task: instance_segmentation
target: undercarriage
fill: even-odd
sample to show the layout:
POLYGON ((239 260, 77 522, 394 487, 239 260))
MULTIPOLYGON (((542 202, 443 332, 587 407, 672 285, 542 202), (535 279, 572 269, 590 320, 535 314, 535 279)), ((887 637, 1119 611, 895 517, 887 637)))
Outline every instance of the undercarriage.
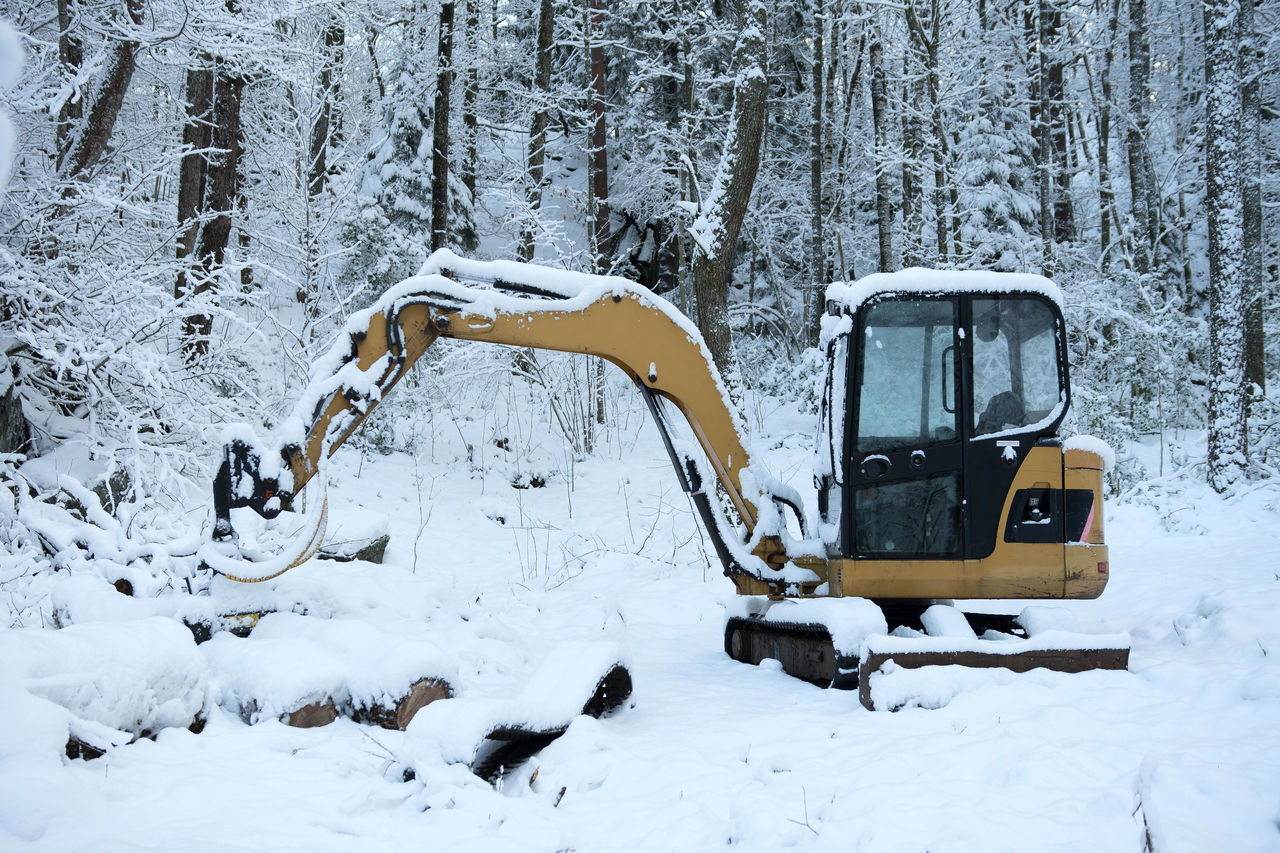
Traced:
POLYGON ((885 618, 884 630, 865 633, 854 642, 844 639, 838 645, 828 627, 817 620, 791 621, 769 617, 767 604, 756 615, 734 615, 727 618, 724 637, 725 653, 738 662, 756 665, 767 659, 776 660, 787 674, 821 687, 859 691, 861 703, 870 710, 877 709, 870 687, 872 676, 891 662, 896 668, 913 669, 929 666, 997 667, 1020 673, 1037 668, 1074 673, 1097 669, 1127 669, 1130 643, 1126 635, 1090 635, 1053 629, 1030 634, 1018 615, 964 612, 947 603, 896 600, 877 603, 885 618))

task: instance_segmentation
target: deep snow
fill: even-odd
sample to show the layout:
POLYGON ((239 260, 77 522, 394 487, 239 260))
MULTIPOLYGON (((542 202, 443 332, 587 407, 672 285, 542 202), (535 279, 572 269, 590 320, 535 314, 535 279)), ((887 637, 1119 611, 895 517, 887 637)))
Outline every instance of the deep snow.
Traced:
MULTIPOLYGON (((440 435, 431 455, 361 456, 346 447, 330 466, 333 517, 356 507, 388 515, 392 537, 385 565, 312 561, 264 585, 239 585, 219 578, 198 608, 181 593, 130 600, 83 571, 42 578, 63 619, 98 645, 76 645, 58 672, 34 672, 40 627, 0 632, 0 846, 6 849, 251 850, 701 850, 714 848, 856 850, 1280 850, 1280 585, 1280 496, 1264 487, 1227 501, 1188 481, 1156 482, 1109 506, 1107 525, 1113 568, 1110 587, 1099 601, 1061 604, 1043 615, 1095 633, 1131 633, 1131 671, 1082 674, 975 672, 896 673, 884 683, 942 707, 889 713, 864 711, 853 693, 821 690, 791 679, 772 666, 740 666, 721 652, 723 619, 732 588, 712 563, 652 428, 638 426, 638 399, 603 451, 551 475, 545 488, 513 489, 512 464, 491 442, 469 464, 459 436, 440 435), (541 662, 564 640, 625 647, 636 687, 628 707, 602 720, 578 717, 564 736, 494 789, 446 759, 463 736, 428 724, 451 716, 442 707, 402 733, 340 720, 321 729, 291 729, 273 719, 280 706, 338 685, 359 696, 388 691, 419 675, 444 675, 473 708, 509 707, 541 662), (87 668, 116 689, 150 677, 153 709, 203 690, 209 722, 201 734, 171 727, 91 761, 63 757, 69 726, 124 727, 130 722, 55 684, 87 668), (157 626, 157 614, 275 609, 246 640, 222 634, 201 647, 157 626), (130 625, 150 625, 149 645, 119 639, 130 625), (244 714, 248 694, 256 694, 258 714, 244 714)), ((809 416, 763 401, 769 431, 757 444, 784 479, 804 488, 812 431, 809 416)))

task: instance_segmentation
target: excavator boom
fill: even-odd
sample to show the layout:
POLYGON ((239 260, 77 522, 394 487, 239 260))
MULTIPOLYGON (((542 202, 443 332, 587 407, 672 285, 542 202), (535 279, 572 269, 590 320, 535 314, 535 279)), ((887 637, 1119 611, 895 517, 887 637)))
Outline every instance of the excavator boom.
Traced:
MULTIPOLYGON (((684 489, 692 494, 726 571, 744 592, 804 594, 822 582, 823 558, 803 556, 804 568, 792 563, 778 535, 758 536, 762 500, 792 508, 800 519, 798 497, 753 466, 743 440, 744 430, 702 338, 692 323, 662 298, 623 279, 549 270, 524 264, 470 261, 443 250, 434 253, 419 274, 396 285, 370 308, 351 316, 337 345, 318 361, 314 375, 272 447, 244 433, 231 436, 215 484, 215 539, 233 537, 229 509, 246 505, 268 518, 298 493, 437 339, 449 338, 598 356, 618 366, 633 380, 655 417, 684 489), (701 460, 675 442, 660 401, 670 402, 685 418, 715 478, 736 510, 746 538, 739 537, 707 493, 701 460)), ((775 506, 766 509, 769 519, 778 518, 775 506)))

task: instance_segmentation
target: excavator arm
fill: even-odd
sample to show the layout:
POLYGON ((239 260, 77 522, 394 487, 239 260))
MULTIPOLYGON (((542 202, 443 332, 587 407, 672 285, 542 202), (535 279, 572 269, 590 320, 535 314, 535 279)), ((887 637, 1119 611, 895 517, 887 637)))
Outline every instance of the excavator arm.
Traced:
POLYGON ((316 363, 311 380, 289 419, 270 442, 261 442, 247 429, 230 433, 214 486, 215 540, 234 540, 230 509, 247 506, 266 518, 274 516, 316 475, 325 459, 336 451, 439 337, 593 355, 617 365, 633 380, 654 416, 683 487, 691 495, 726 572, 743 593, 809 595, 825 578, 825 560, 815 547, 797 547, 787 534, 781 507, 789 507, 804 526, 797 496, 750 463, 741 422, 697 329, 667 301, 624 279, 567 272, 518 263, 470 261, 443 250, 433 253, 419 274, 392 287, 374 306, 351 316, 338 343, 316 363), (729 524, 707 487, 699 459, 674 440, 661 400, 669 402, 683 415, 745 530, 745 539, 729 524))

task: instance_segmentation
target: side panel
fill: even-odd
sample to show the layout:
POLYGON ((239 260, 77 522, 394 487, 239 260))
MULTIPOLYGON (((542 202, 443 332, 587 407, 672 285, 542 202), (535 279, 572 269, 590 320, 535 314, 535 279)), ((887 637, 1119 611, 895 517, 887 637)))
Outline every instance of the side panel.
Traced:
POLYGON ((1096 598, 1102 594, 1109 578, 1110 560, 1104 536, 1102 486, 1103 460, 1094 453, 1071 448, 1065 452, 1064 471, 1065 487, 1068 494, 1089 495, 1091 499, 1087 512, 1081 505, 1079 513, 1085 517, 1077 523, 1068 512, 1068 531, 1066 549, 1066 598, 1096 598))

